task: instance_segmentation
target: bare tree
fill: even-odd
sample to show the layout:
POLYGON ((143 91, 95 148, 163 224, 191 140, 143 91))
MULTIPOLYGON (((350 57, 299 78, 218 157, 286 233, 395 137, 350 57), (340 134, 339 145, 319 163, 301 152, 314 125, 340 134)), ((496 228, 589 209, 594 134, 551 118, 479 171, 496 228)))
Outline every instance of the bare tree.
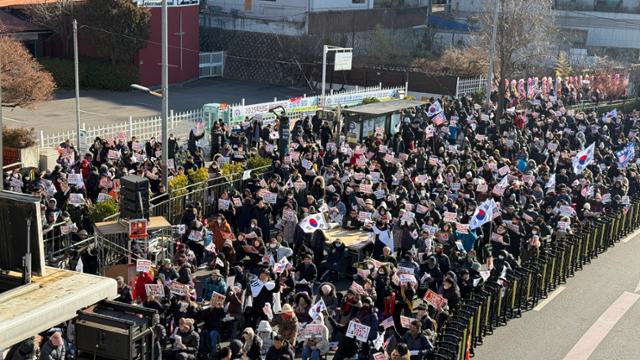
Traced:
POLYGON ((7 36, 0 36, 0 76, 2 76, 2 105, 12 107, 30 107, 39 102, 51 99, 55 88, 55 83, 52 76, 49 72, 43 70, 41 66, 21 43, 7 36))
POLYGON ((538 68, 550 58, 555 58, 550 52, 555 34, 554 18, 551 0, 487 0, 480 16, 480 29, 477 35, 477 44, 485 49, 490 49, 494 20, 495 7, 500 6, 497 23, 494 63, 494 73, 499 82, 498 91, 499 97, 497 113, 501 116, 504 105, 502 99, 505 92, 504 79, 511 79, 517 75, 528 76, 527 70, 538 68))
POLYGON ((80 5, 76 4, 76 0, 57 0, 52 2, 44 2, 26 7, 26 11, 32 22, 50 29, 61 38, 63 45, 63 52, 65 57, 71 57, 72 21, 77 15, 80 5))

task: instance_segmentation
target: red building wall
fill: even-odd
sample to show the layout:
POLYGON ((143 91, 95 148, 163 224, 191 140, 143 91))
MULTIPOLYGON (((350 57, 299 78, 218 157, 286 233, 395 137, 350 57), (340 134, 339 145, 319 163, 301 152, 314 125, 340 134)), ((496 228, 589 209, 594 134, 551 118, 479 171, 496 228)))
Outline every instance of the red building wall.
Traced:
MULTIPOLYGON (((199 6, 195 5, 169 6, 168 11, 169 80, 171 84, 183 82, 198 78, 199 74, 199 6), (182 45, 179 33, 183 33, 182 38, 182 45)), ((151 26, 150 37, 146 48, 140 50, 136 58, 139 70, 140 84, 147 86, 156 86, 161 84, 161 36, 162 32, 161 13, 161 7, 150 7, 151 15, 151 26)))

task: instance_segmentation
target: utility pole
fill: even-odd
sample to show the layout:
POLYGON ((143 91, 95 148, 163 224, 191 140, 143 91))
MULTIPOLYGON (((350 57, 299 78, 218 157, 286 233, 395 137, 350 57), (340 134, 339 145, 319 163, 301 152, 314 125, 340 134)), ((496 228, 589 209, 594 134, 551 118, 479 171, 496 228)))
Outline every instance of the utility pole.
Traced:
POLYGON ((494 15, 494 19, 492 29, 491 46, 489 60, 487 79, 486 88, 486 103, 490 105, 490 100, 492 88, 493 81, 494 67, 494 62, 496 43, 497 29, 501 0, 496 0, 495 10, 494 15))
POLYGON ((329 46, 325 45, 323 47, 323 67, 322 76, 321 97, 322 100, 321 105, 323 111, 325 107, 325 92, 326 72, 326 68, 327 54, 329 50, 329 46))
POLYGON ((77 25, 77 21, 75 18, 73 21, 73 35, 74 57, 74 65, 75 87, 75 104, 76 126, 76 148, 80 156, 82 156, 81 149, 80 122, 80 107, 79 84, 79 75, 78 44, 77 33, 78 29, 77 25))
POLYGON ((163 0, 162 5, 162 124, 161 128, 162 134, 162 182, 167 193, 169 193, 168 180, 168 116, 169 112, 168 105, 168 0, 163 0))

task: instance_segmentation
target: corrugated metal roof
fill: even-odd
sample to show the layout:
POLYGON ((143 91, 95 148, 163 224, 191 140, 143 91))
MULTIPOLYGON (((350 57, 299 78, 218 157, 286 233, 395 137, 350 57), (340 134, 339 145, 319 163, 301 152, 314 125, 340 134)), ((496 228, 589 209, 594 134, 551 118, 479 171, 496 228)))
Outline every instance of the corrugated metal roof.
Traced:
POLYGON ((377 103, 373 103, 344 109, 343 111, 352 113, 372 115, 380 115, 395 112, 400 110, 414 107, 426 104, 427 103, 423 101, 411 100, 395 100, 391 101, 386 101, 377 103))

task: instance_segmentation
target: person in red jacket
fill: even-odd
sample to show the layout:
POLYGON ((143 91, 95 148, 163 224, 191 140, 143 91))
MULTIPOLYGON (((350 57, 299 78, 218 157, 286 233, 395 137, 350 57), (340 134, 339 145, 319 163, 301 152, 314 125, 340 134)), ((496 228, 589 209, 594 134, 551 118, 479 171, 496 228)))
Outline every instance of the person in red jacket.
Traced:
POLYGON ((154 283, 152 276, 147 272, 139 272, 134 284, 133 293, 132 295, 135 300, 139 302, 146 301, 147 299, 147 295, 145 285, 154 283))

